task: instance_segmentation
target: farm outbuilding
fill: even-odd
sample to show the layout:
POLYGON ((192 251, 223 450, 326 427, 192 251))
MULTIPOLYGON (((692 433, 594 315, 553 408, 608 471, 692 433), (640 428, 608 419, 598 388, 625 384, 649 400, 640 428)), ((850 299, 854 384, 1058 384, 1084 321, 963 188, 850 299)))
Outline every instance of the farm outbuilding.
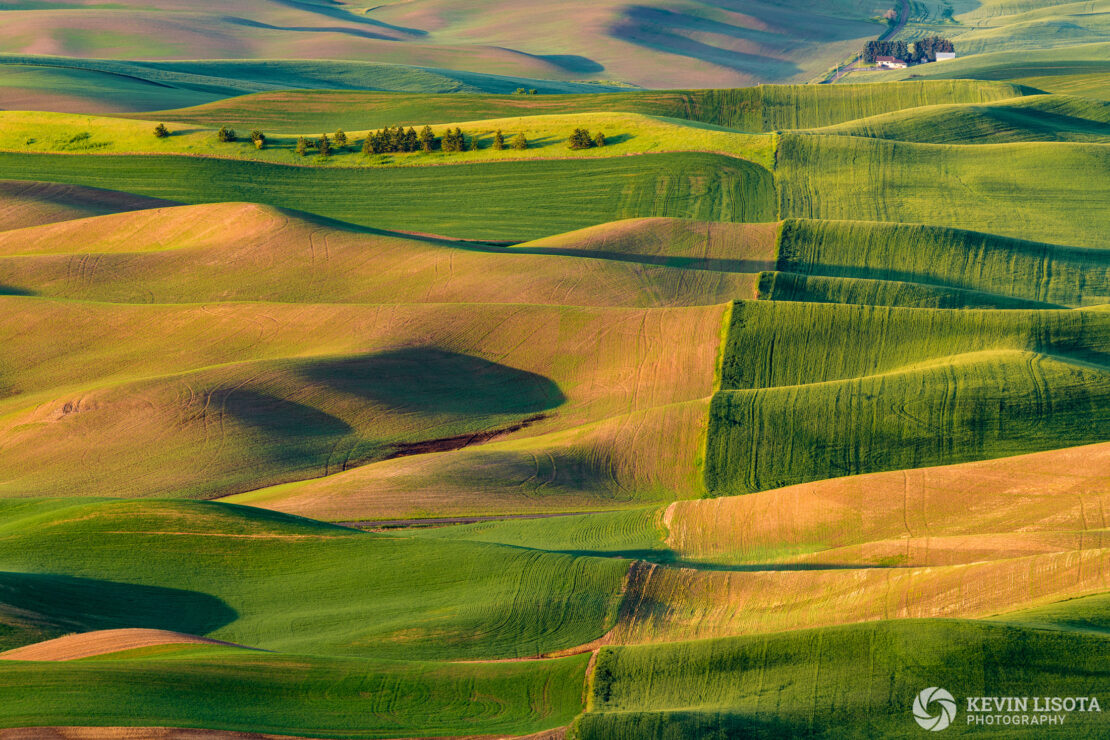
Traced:
POLYGON ((904 61, 895 57, 889 56, 880 56, 876 58, 876 63, 880 68, 897 69, 904 69, 909 65, 904 61))

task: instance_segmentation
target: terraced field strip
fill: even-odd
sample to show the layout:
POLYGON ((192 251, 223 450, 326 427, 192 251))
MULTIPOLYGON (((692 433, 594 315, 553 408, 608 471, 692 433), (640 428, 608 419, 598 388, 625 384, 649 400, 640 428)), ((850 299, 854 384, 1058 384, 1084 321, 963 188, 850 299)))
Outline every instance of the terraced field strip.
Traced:
MULTIPOLYGON (((709 397, 723 306, 664 309, 608 309, 482 304, 364 305, 228 303, 213 305, 145 306, 43 300, 7 296, 11 326, 53 325, 54 342, 44 347, 32 333, 16 333, 6 377, 19 378, 19 392, 0 401, 6 448, 3 488, 6 494, 169 495, 205 498, 336 473, 376 459, 399 465, 420 465, 427 456, 396 457, 414 444, 512 429, 523 439, 565 433, 541 443, 559 455, 538 459, 517 447, 501 464, 526 464, 525 481, 550 460, 560 470, 581 461, 568 486, 616 477, 632 487, 621 494, 624 506, 645 494, 656 500, 671 481, 693 487, 698 474, 693 467, 672 470, 653 456, 663 448, 686 459, 696 457, 699 425, 689 425, 691 416, 705 420, 703 399, 709 397), (635 440, 644 457, 609 445, 620 438, 635 440), (97 466, 82 465, 96 447, 97 466), (148 461, 149 469, 136 468, 135 459, 148 461), (673 351, 680 336, 685 351, 673 351)), ((413 516, 370 506, 325 518, 344 520, 413 516)), ((549 511, 568 510, 566 504, 535 502, 549 511)), ((513 512, 446 510, 445 515, 513 512)), ((578 498, 575 508, 597 508, 578 498)))
POLYGON ((949 466, 886 472, 824 480, 741 496, 672 503, 666 512, 667 545, 684 559, 723 566, 824 563, 861 566, 876 565, 927 566, 1025 555, 1039 550, 1100 548, 1109 525, 1105 517, 1110 489, 1110 442, 949 466))
POLYGON ((714 396, 707 444, 706 483, 708 491, 725 495, 756 491, 838 476, 962 462, 1102 441, 1110 373, 1104 365, 1110 330, 1103 311, 948 311, 772 302, 736 303, 721 368, 721 390, 714 396))
POLYGON ((1101 247, 1110 221, 1103 205, 1110 197, 1110 145, 1055 142, 966 146, 907 143, 855 137, 791 134, 781 136, 775 173, 781 218, 845 219, 916 223, 975 230, 1013 237, 1083 247, 1101 247), (995 176, 1004 170, 1006 179, 995 176))
MULTIPOLYGON (((177 654, 104 658, 52 663, 13 662, 6 666, 0 681, 0 695, 4 696, 0 722, 10 727, 79 725, 94 716, 109 726, 195 728, 185 737, 256 738, 288 735, 339 738, 453 737, 474 736, 489 738, 526 735, 565 726, 581 711, 583 676, 588 657, 576 656, 556 660, 475 664, 260 655, 247 658, 211 648, 192 649, 177 654), (274 702, 274 696, 297 695, 297 703, 274 702)), ((31 736, 106 740, 104 735, 65 730, 58 735, 31 736)), ((153 734, 108 737, 181 738, 168 729, 153 734)), ((5 737, 21 737, 6 730, 5 737)))
POLYGON ((908 284, 916 287, 919 307, 973 307, 979 305, 1010 308, 1079 307, 1110 303, 1110 250, 1065 247, 943 227, 868 222, 789 219, 782 225, 775 268, 793 279, 776 279, 768 296, 778 300, 808 300, 895 305, 907 300, 908 284), (822 291, 821 278, 829 282, 827 291, 822 291), (944 303, 945 290, 953 303, 944 303), (928 306, 930 299, 942 305, 928 306))
MULTIPOLYGON (((1110 643, 1104 634, 951 619, 890 621, 715 640, 602 648, 596 662, 586 714, 575 725, 580 737, 599 740, 615 737, 659 737, 671 732, 683 737, 742 736, 806 736, 824 738, 906 737, 919 733, 909 709, 924 685, 948 686, 955 696, 1020 695, 1023 687, 1034 683, 1053 696, 1096 696, 1105 682, 1110 643), (859 717, 868 717, 862 728, 859 717)), ((1072 727, 1029 726, 974 727, 965 734, 993 738, 1037 738, 1100 734, 1104 722, 1100 713, 1071 714, 1072 727)), ((950 735, 964 730, 963 722, 951 726, 950 735)))
POLYGON ((450 121, 430 127, 440 143, 453 128, 463 128, 466 139, 465 151, 445 152, 439 143, 435 150, 371 155, 362 152, 363 142, 371 132, 362 128, 346 131, 347 144, 333 143, 328 157, 315 150, 297 154, 298 137, 304 135, 315 144, 323 134, 313 129, 266 133, 263 147, 256 146, 245 131, 238 131, 235 141, 219 142, 216 129, 169 125, 166 136, 156 137, 153 133, 157 122, 40 112, 0 111, 0 151, 19 153, 59 153, 81 155, 185 155, 323 168, 368 168, 448 165, 507 160, 604 158, 666 152, 711 152, 747 159, 769 169, 774 163, 772 135, 743 133, 721 127, 625 112, 542 115, 457 122, 450 121), (580 127, 606 136, 605 146, 573 149, 567 145, 571 134, 580 127), (506 146, 499 151, 493 144, 497 131, 502 132, 506 146), (514 148, 517 135, 525 135, 528 145, 523 151, 514 148))
POLYGON ((8 293, 118 303, 189 303, 245 301, 300 303, 468 303, 641 306, 712 305, 755 295, 755 271, 768 267, 773 231, 741 225, 705 226, 691 221, 598 229, 594 239, 569 237, 561 243, 580 243, 579 248, 560 250, 544 247, 545 241, 512 250, 361 228, 271 207, 237 203, 165 208, 0 232, 0 284, 8 293), (705 259, 624 253, 618 237, 630 228, 660 245, 672 234, 687 244, 691 254, 706 255, 705 259))
MULTIPOLYGON (((0 560, 6 569, 0 581, 6 599, 5 618, 12 627, 3 635, 2 648, 17 648, 72 633, 137 627, 190 635, 294 655, 422 661, 533 657, 578 646, 599 638, 613 627, 628 561, 545 552, 478 542, 453 542, 378 535, 248 507, 188 501, 116 501, 79 504, 71 500, 61 509, 51 500, 3 503, 5 534, 0 560)), ((189 649, 217 650, 231 659, 263 660, 261 653, 245 657, 235 648, 208 645, 189 649)), ((67 638, 68 643, 103 640, 94 636, 67 638)))
POLYGON ((246 131, 256 127, 274 131, 332 131, 337 128, 354 130, 541 115, 622 112, 667 117, 727 127, 738 131, 767 132, 831 125, 872 115, 928 105, 984 102, 1007 99, 1026 94, 1022 87, 1008 84, 965 80, 948 80, 944 82, 825 86, 803 85, 761 85, 730 89, 612 92, 598 94, 521 96, 459 94, 421 95, 382 92, 274 91, 234 98, 191 108, 134 114, 145 120, 156 119, 210 127, 229 125, 246 131))
POLYGON ((1096 547, 974 563, 922 568, 900 567, 853 567, 814 562, 792 566, 756 565, 751 570, 717 571, 645 564, 634 564, 616 628, 606 638, 612 645, 681 641, 809 628, 876 620, 935 617, 984 617, 1002 612, 1103 592, 1110 588, 1110 549, 1096 547))
POLYGON ((929 106, 864 118, 841 124, 811 130, 816 133, 878 138, 921 143, 950 144, 980 144, 1043 141, 1065 141, 1099 143, 1110 143, 1110 103, 1076 96, 1060 95, 1039 95, 991 103, 929 106))
POLYGON ((507 162, 450 167, 394 168, 371 172, 357 169, 319 169, 193 157, 159 157, 0 154, 0 176, 103 187, 189 203, 247 201, 292 208, 369 227, 427 232, 474 239, 522 239, 537 238, 618 219, 647 216, 671 216, 713 221, 771 221, 774 217, 774 190, 769 171, 745 161, 714 154, 661 154, 582 161, 507 162), (442 195, 429 201, 429 188, 442 195))

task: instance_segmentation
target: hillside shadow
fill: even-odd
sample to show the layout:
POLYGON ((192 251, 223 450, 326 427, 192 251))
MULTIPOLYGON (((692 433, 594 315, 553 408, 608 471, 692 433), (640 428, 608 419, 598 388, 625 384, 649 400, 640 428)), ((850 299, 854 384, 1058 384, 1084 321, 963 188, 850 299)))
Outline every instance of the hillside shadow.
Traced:
POLYGON ((313 407, 254 390, 239 388, 226 393, 216 393, 214 399, 221 403, 223 411, 242 423, 272 437, 298 438, 311 437, 327 437, 347 434, 353 431, 352 427, 342 420, 313 407))
POLYGON ((211 130, 195 126, 190 128, 188 127, 176 128, 170 129, 167 138, 205 132, 211 130))
POLYGON ((543 376, 473 356, 431 346, 417 346, 354 357, 312 363, 302 373, 307 380, 327 385, 336 391, 402 410, 468 416, 508 414, 535 414, 561 405, 567 400, 556 383, 543 376))
POLYGON ((627 142, 635 138, 632 134, 624 133, 610 135, 606 134, 606 145, 608 146, 627 142))
POLYGON ((38 294, 33 291, 0 283, 0 296, 34 296, 38 294))
POLYGON ((161 629, 203 635, 237 620, 238 613, 219 598, 200 592, 57 574, 41 574, 0 572, 0 603, 36 614, 51 627, 66 632, 122 628, 142 628, 161 629))
POLYGON ((224 23, 266 30, 302 33, 336 33, 370 40, 399 41, 396 37, 357 28, 352 28, 340 26, 321 27, 309 26, 277 26, 262 22, 238 17, 223 17, 224 23))
POLYGON ((505 253, 501 247, 512 245, 520 242, 501 242, 467 239, 412 232, 391 230, 362 225, 292 208, 274 206, 275 209, 290 217, 316 225, 349 233, 395 238, 435 245, 486 253, 505 253))
POLYGON ((551 64, 565 71, 581 74, 593 74, 605 71, 605 67, 596 61, 585 56, 568 54, 550 54, 546 55, 526 54, 534 58, 551 64))
POLYGON ((676 32, 682 30, 702 35, 709 33, 741 40, 767 43, 776 46, 782 43, 782 36, 709 20, 678 12, 642 6, 632 6, 626 10, 626 18, 611 29, 613 38, 653 50, 747 72, 761 70, 760 76, 770 80, 792 78, 802 73, 802 69, 795 63, 771 57, 731 50, 702 42, 676 32))
MULTIPOLYGON (((337 7, 334 8, 299 0, 270 0, 281 5, 343 21, 375 26, 410 36, 417 37, 424 37, 428 35, 428 31, 414 28, 401 26, 374 19, 366 15, 357 15, 337 7)), ((363 11, 367 13, 372 12, 373 8, 363 11)))
POLYGON ((773 738, 830 737, 838 736, 815 732, 812 727, 766 714, 755 715, 713 710, 692 710, 640 711, 623 709, 618 712, 605 712, 610 697, 612 676, 607 673, 603 678, 595 679, 594 695, 600 702, 598 709, 582 715, 581 726, 591 736, 633 738, 701 738, 719 740, 746 738, 752 740, 769 740, 773 738))
POLYGON ((765 260, 701 258, 697 257, 682 257, 663 255, 645 255, 599 250, 572 248, 539 247, 514 249, 509 253, 516 254, 551 255, 608 260, 679 269, 737 273, 758 273, 773 268, 775 263, 765 260))

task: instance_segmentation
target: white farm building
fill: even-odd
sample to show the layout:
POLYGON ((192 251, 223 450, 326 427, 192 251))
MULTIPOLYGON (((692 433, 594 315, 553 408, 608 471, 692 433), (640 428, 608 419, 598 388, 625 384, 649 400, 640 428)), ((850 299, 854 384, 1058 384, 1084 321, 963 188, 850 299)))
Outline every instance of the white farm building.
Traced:
POLYGON ((908 66, 906 62, 895 57, 889 56, 879 56, 875 58, 877 66, 881 68, 892 69, 904 69, 908 66))

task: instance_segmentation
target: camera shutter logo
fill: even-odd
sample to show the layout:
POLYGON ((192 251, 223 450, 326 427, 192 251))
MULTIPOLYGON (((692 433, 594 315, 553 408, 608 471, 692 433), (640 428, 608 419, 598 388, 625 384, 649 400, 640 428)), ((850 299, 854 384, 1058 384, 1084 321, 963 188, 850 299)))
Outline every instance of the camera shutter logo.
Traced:
POLYGON ((917 695, 913 704, 913 714, 916 721, 924 730, 939 731, 946 729, 955 717, 957 709, 955 699, 947 690, 937 687, 931 687, 924 690, 917 695), (937 711, 932 715, 931 710, 937 711))

